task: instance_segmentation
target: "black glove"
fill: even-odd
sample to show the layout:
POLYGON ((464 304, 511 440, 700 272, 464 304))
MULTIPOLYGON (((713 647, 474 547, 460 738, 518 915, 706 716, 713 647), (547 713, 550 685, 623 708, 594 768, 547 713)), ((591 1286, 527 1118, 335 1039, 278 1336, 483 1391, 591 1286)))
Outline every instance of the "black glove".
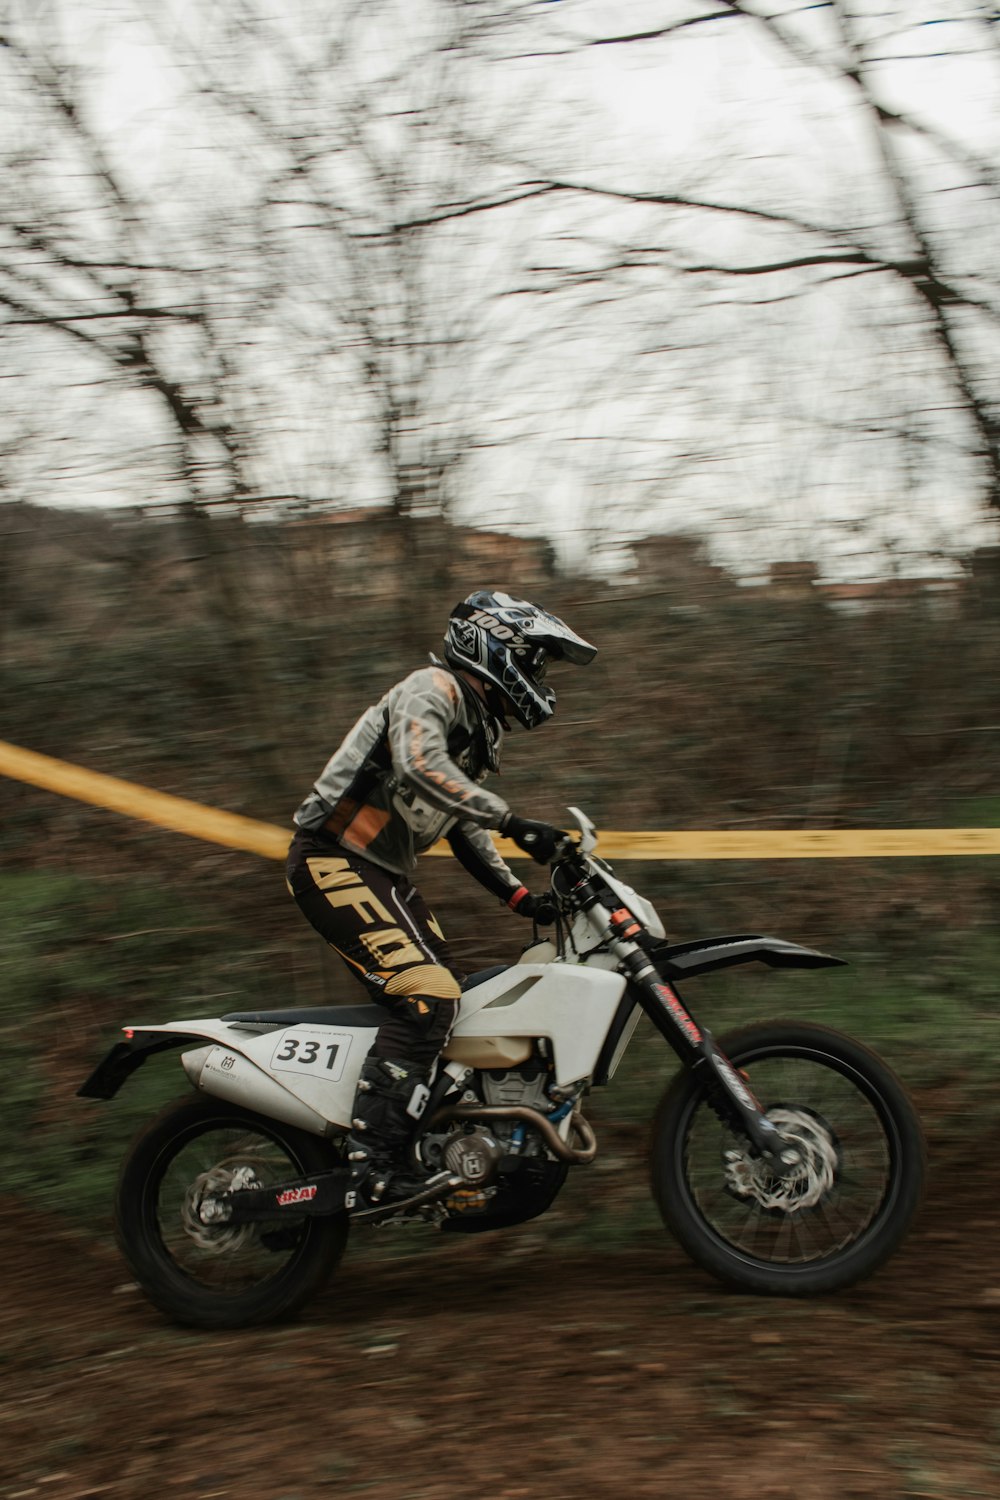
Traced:
POLYGON ((523 819, 509 811, 499 826, 499 831, 509 837, 525 852, 541 865, 550 863, 560 842, 568 837, 566 833, 546 823, 523 819))
POLYGON ((523 886, 517 889, 509 899, 507 904, 519 915, 533 919, 538 926, 547 926, 555 922, 557 917, 557 908, 548 895, 534 896, 523 886))

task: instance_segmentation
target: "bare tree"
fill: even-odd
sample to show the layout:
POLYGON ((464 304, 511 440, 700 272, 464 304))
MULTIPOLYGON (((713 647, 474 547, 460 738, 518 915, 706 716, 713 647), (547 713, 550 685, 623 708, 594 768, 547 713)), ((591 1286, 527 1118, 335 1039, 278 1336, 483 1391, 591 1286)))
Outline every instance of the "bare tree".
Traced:
MULTIPOLYGON (((995 82, 989 79, 990 8, 921 3, 758 6, 753 0, 698 4, 679 0, 663 7, 560 7, 561 32, 544 53, 549 67, 587 69, 606 99, 613 78, 627 107, 617 136, 611 130, 602 171, 581 153, 558 172, 537 152, 534 173, 567 204, 604 203, 611 231, 601 255, 566 255, 561 266, 540 267, 532 288, 540 298, 576 298, 583 282, 598 286, 606 301, 647 299, 651 332, 665 303, 699 329, 693 347, 715 346, 725 357, 710 360, 715 389, 685 414, 697 361, 681 362, 671 338, 641 364, 645 378, 637 392, 657 386, 663 406, 662 437, 672 433, 678 451, 715 449, 715 485, 699 486, 704 464, 691 466, 680 491, 710 526, 745 475, 747 452, 800 447, 805 490, 841 485, 850 516, 849 493, 893 473, 901 531, 913 500, 933 511, 935 491, 947 490, 953 505, 974 494, 997 512, 999 386, 989 352, 1000 311, 1000 287, 992 249, 1000 223, 1000 178, 982 121, 996 133, 995 82), (982 92, 979 110, 965 115, 935 102, 935 91, 957 103, 960 88, 982 92), (909 77, 920 69, 927 100, 914 105, 909 77), (920 458, 924 483, 912 486, 914 456, 920 458), (668 108, 675 90, 692 112, 668 108), (755 406, 748 387, 768 394, 755 406)), ((763 494, 771 517, 779 495, 763 494)))
MULTIPOLYGON (((302 5, 290 20, 275 20, 262 5, 229 5, 195 20, 197 37, 181 30, 190 12, 127 10, 158 38, 152 76, 170 74, 166 121, 184 120, 191 139, 170 146, 163 181, 147 180, 101 112, 100 46, 71 6, 21 12, 3 38, 9 115, 31 123, 10 136, 6 201, 0 214, 0 302, 30 380, 63 365, 62 396, 81 381, 149 436, 156 462, 134 463, 136 443, 103 424, 122 461, 127 498, 180 513, 206 569, 205 602, 218 631, 227 696, 254 700, 262 770, 278 726, 258 603, 247 595, 244 549, 212 516, 300 515, 334 501, 387 503, 396 516, 399 573, 447 591, 449 550, 426 519, 445 516, 464 452, 491 442, 475 365, 485 252, 466 224, 525 194, 485 166, 489 127, 474 50, 504 15, 436 0, 414 15, 406 5, 302 5), (208 171, 200 178, 192 143, 210 147, 208 171)), ((424 611, 414 590, 412 610, 400 612, 405 637, 424 611)), ((301 579, 300 550, 289 545, 290 588, 301 579)), ((77 469, 86 466, 87 434, 76 442, 77 469)))
MULTIPOLYGON (((46 349, 78 350, 79 385, 108 378, 133 439, 120 447, 124 471, 187 513, 207 552, 221 532, 204 529, 211 513, 298 515, 333 505, 386 505, 396 516, 401 555, 445 591, 448 552, 428 518, 513 522, 550 530, 586 527, 596 549, 667 525, 717 530, 766 555, 777 529, 824 527, 832 546, 872 473, 900 511, 932 508, 937 490, 998 505, 997 383, 988 354, 1000 298, 991 252, 999 202, 992 154, 970 128, 917 109, 889 87, 941 20, 946 54, 992 58, 990 7, 939 3, 757 6, 756 0, 535 4, 533 0, 299 1, 279 13, 255 0, 198 9, 121 0, 114 14, 48 1, 41 11, 20 10, 5 37, 10 133, 0 292, 26 377, 39 380, 46 349), (157 150, 145 163, 108 111, 98 23, 119 43, 126 23, 151 51, 160 117, 139 113, 157 150)), ((240 608, 238 566, 216 592, 240 608)))
MULTIPOLYGON (((253 705, 261 745, 273 734, 270 700, 252 622, 241 594, 237 566, 209 513, 218 505, 237 514, 254 501, 250 444, 235 408, 231 342, 224 336, 234 291, 213 268, 175 250, 144 193, 130 184, 109 153, 94 120, 94 80, 44 12, 35 26, 24 20, 3 39, 10 99, 30 122, 26 145, 15 141, 8 166, 0 235, 0 299, 7 328, 20 337, 28 382, 37 369, 71 370, 64 389, 82 381, 96 385, 106 414, 100 425, 112 433, 116 422, 147 430, 158 461, 134 466, 129 496, 132 502, 160 504, 178 513, 188 530, 190 551, 201 558, 205 582, 202 600, 222 697, 253 705)), ((270 758, 263 750, 255 759, 265 782, 273 779, 270 758)), ((126 441, 125 464, 134 465, 137 437, 126 441)), ((42 428, 40 438, 52 445, 52 429, 42 428)))

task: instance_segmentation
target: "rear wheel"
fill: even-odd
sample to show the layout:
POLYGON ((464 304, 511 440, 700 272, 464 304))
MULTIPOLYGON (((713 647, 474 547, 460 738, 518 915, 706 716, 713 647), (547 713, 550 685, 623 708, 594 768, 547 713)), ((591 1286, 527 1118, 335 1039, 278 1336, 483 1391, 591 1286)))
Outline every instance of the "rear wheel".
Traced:
POLYGON ((826 1294, 857 1282, 881 1266, 900 1244, 918 1205, 923 1183, 924 1145, 918 1118, 899 1079, 875 1054, 854 1040, 822 1026, 793 1022, 770 1022, 747 1027, 720 1039, 720 1048, 745 1077, 768 1117, 795 1146, 801 1161, 793 1176, 776 1174, 744 1135, 723 1122, 713 1107, 713 1081, 705 1072, 680 1074, 667 1088, 654 1122, 651 1186, 664 1222, 692 1258, 720 1279, 747 1291, 801 1296, 826 1294))
POLYGON ((248 1326, 290 1315, 320 1289, 342 1255, 349 1234, 346 1212, 326 1219, 301 1215, 286 1221, 235 1225, 202 1223, 197 1210, 201 1197, 240 1187, 265 1186, 336 1166, 337 1160, 329 1144, 296 1128, 211 1098, 191 1098, 169 1106, 136 1137, 123 1164, 116 1197, 116 1233, 122 1253, 148 1298, 177 1323, 213 1329, 248 1326))

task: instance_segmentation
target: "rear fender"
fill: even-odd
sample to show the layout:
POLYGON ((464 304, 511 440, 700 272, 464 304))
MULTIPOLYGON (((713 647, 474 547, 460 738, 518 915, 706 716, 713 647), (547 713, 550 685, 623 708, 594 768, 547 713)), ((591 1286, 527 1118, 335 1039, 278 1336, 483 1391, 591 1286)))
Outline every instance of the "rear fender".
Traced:
POLYGON ((114 1045, 77 1093, 84 1097, 111 1099, 149 1056, 169 1048, 187 1047, 181 1063, 195 1088, 257 1113, 285 1121, 314 1134, 330 1135, 348 1127, 358 1073, 375 1033, 375 1027, 284 1024, 275 1020, 238 1026, 224 1017, 146 1027, 124 1028, 125 1039, 114 1045), (325 1067, 299 1066, 298 1060, 318 1060, 322 1043, 325 1067), (274 1055, 287 1046, 289 1059, 284 1061, 274 1055), (309 1047, 299 1055, 299 1043, 307 1039, 309 1047))
POLYGON ((846 961, 794 943, 758 934, 746 935, 722 936, 678 944, 658 943, 651 947, 650 954, 662 974, 667 978, 679 979, 741 964, 758 961, 775 968, 809 969, 844 965, 846 961))
POLYGON ((77 1097, 111 1100, 132 1074, 140 1068, 151 1055, 190 1043, 204 1042, 205 1038, 193 1033, 173 1032, 166 1034, 158 1030, 150 1032, 126 1027, 126 1040, 116 1042, 77 1091, 77 1097))
POLYGON ((113 1046, 78 1090, 76 1096, 111 1100, 127 1080, 148 1058, 156 1053, 189 1044, 203 1045, 209 1042, 232 1048, 234 1044, 233 1028, 224 1019, 210 1018, 183 1022, 170 1022, 159 1025, 122 1027, 124 1039, 113 1046))

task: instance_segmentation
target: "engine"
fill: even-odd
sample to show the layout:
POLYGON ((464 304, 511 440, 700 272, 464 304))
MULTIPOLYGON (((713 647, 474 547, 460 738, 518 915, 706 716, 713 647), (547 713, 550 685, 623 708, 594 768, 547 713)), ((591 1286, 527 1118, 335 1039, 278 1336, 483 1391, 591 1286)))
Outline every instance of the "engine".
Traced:
MULTIPOLYGON (((502 1160, 507 1156, 542 1157, 546 1155, 540 1135, 524 1120, 499 1119, 458 1123, 440 1133, 428 1134, 420 1140, 420 1156, 432 1170, 446 1169, 463 1179, 471 1189, 484 1189, 495 1183, 502 1160)), ((545 1092, 548 1074, 544 1061, 535 1059, 512 1071, 494 1070, 477 1072, 467 1083, 464 1104, 479 1103, 491 1108, 524 1107, 546 1113, 553 1107, 545 1092)))
MULTIPOLYGON (((523 1106, 546 1114, 553 1106, 545 1093, 549 1075, 544 1064, 534 1059, 515 1070, 504 1072, 493 1070, 479 1074, 478 1081, 484 1104, 493 1107, 523 1106)), ((490 1123, 494 1133, 509 1151, 513 1148, 523 1155, 544 1155, 544 1148, 538 1134, 523 1122, 499 1120, 490 1123)))
POLYGON ((505 1149, 486 1128, 473 1126, 470 1130, 459 1129, 445 1139, 442 1151, 442 1161, 444 1168, 459 1176, 472 1187, 480 1188, 490 1184, 496 1175, 499 1164, 505 1154, 505 1149))

